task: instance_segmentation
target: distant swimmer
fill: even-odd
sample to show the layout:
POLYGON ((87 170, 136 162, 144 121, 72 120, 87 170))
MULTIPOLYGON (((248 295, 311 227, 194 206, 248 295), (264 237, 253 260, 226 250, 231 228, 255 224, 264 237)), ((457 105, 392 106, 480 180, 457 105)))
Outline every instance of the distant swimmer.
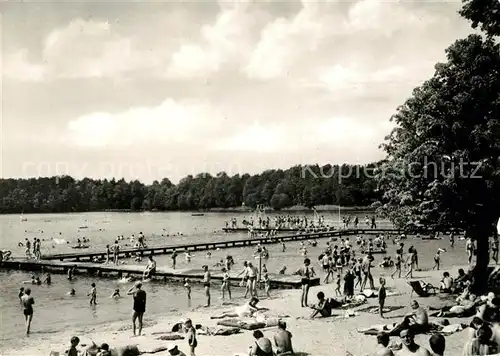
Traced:
POLYGON ((71 289, 67 294, 67 295, 72 296, 74 296, 76 293, 75 289, 71 288, 71 289))
POLYGON ((20 287, 18 295, 19 300, 21 301, 22 296, 25 294, 25 289, 24 287, 20 287))
POLYGON ((52 284, 51 283, 51 277, 50 273, 47 273, 46 278, 45 276, 44 282, 48 285, 52 284))
POLYGON ((195 256, 191 255, 189 251, 185 251, 185 259, 187 263, 191 263, 191 261, 192 257, 193 257, 195 256))

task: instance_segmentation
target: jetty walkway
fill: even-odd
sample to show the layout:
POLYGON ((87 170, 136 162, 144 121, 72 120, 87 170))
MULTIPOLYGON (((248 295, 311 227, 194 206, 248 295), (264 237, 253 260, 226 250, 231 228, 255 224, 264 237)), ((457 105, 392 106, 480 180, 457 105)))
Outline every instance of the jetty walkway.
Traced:
MULTIPOLYGON (((198 251, 250 246, 260 244, 267 244, 294 241, 310 240, 314 239, 349 236, 356 235, 398 234, 402 232, 397 229, 348 229, 344 230, 339 230, 293 234, 273 237, 258 237, 224 241, 196 243, 197 244, 188 244, 157 246, 144 248, 138 248, 120 249, 119 253, 119 257, 124 258, 128 258, 139 254, 143 256, 153 255, 170 254, 175 250, 178 252, 189 251, 198 251)), ((56 260, 63 261, 67 260, 92 262, 95 258, 102 259, 106 259, 106 252, 101 252, 74 253, 45 255, 41 258, 44 260, 56 260)))
MULTIPOLYGON (((11 259, 0 263, 1 268, 12 269, 34 272, 61 274, 67 274, 68 270, 73 268, 76 275, 83 274, 87 276, 118 278, 122 278, 129 275, 134 276, 136 280, 141 280, 145 267, 144 265, 122 265, 91 263, 87 262, 53 261, 39 261, 23 259, 11 259)), ((162 267, 158 266, 156 273, 152 276, 152 280, 165 282, 172 281, 176 281, 180 282, 187 278, 194 283, 202 283, 204 275, 204 271, 200 269, 174 269, 167 267, 162 267)), ((292 275, 270 274, 269 275, 271 287, 275 289, 292 289, 301 288, 301 276, 292 275)), ((222 281, 223 277, 222 272, 213 270, 211 273, 211 280, 222 281)), ((231 285, 238 285, 242 278, 230 277, 230 281, 231 285)), ((313 278, 310 285, 315 286, 320 284, 320 278, 313 278)))

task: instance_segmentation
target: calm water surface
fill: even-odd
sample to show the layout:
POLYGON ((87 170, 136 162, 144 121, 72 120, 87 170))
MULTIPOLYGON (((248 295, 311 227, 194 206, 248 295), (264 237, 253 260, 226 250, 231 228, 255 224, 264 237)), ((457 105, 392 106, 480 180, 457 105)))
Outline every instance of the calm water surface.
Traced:
MULTIPOLYGON (((190 213, 88 213, 84 214, 60 214, 26 215, 27 221, 21 223, 19 215, 0 215, 0 248, 12 250, 14 255, 20 256, 25 252, 17 244, 27 238, 39 237, 42 241, 42 254, 75 252, 71 247, 79 236, 90 238, 91 250, 102 250, 106 244, 112 244, 118 234, 128 237, 141 231, 146 235, 148 245, 185 244, 210 240, 215 241, 243 238, 247 234, 226 234, 220 231, 225 221, 236 215, 240 221, 249 215, 229 213, 209 213, 201 217, 192 217, 190 213)), ((72 328, 75 332, 87 330, 93 326, 118 321, 130 321, 132 298, 124 295, 131 284, 123 284, 111 279, 96 279, 80 276, 70 282, 62 275, 52 275, 52 285, 30 286, 36 302, 31 343, 49 333, 72 328), (93 281, 97 284, 98 306, 89 307, 87 294, 93 281), (115 288, 119 288, 124 298, 117 300, 109 298, 115 288), (74 288, 78 295, 71 297, 66 295, 70 288, 74 288)), ((31 274, 22 272, 0 270, 0 280, 3 292, 0 296, 1 323, 0 334, 0 350, 14 347, 26 341, 23 337, 24 322, 17 295, 22 282, 30 279, 31 274)), ((144 286, 148 294, 148 302, 145 320, 188 308, 184 290, 179 284, 152 282, 144 286)), ((434 254, 439 246, 449 249, 442 258, 443 267, 464 263, 465 250, 463 241, 457 241, 454 249, 450 250, 448 239, 434 241, 409 240, 406 244, 414 244, 419 251, 419 261, 421 268, 432 267, 434 254)), ((197 252, 189 266, 181 254, 178 259, 178 268, 199 268, 204 264, 212 265, 230 253, 237 263, 232 274, 239 273, 242 260, 252 259, 253 249, 248 247, 213 251, 209 260, 204 252, 197 252)), ((298 252, 299 242, 289 242, 285 253, 279 245, 269 245, 270 259, 265 262, 270 272, 276 272, 285 265, 291 273, 301 266, 303 258, 298 252)), ((309 255, 317 266, 317 257, 325 246, 326 240, 321 240, 316 248, 309 247, 309 255)), ((203 291, 194 284, 192 308, 203 304, 203 291)), ((338 225, 338 214, 323 213, 328 224, 338 225)), ((158 265, 170 265, 170 256, 156 256, 158 265)), ((214 303, 220 303, 217 285, 212 292, 214 303)), ((233 287, 233 297, 242 297, 244 291, 233 287)), ((379 227, 389 227, 389 222, 378 221, 379 227)), ((395 249, 389 241, 389 253, 393 256, 395 249)), ((376 275, 390 272, 375 270, 376 275)), ((360 214, 360 221, 364 223, 364 214, 360 214)), ((124 239, 122 245, 131 243, 124 239)), ((128 264, 136 264, 129 260, 128 264)), ((376 256, 376 261, 382 257, 376 256)))

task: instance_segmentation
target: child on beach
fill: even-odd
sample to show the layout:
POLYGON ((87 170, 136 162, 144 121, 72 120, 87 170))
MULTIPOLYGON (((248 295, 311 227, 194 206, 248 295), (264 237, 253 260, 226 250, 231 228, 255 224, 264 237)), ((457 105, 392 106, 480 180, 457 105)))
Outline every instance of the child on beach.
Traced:
POLYGON ((386 283, 385 279, 381 277, 379 280, 380 286, 378 293, 379 309, 379 313, 382 319, 383 318, 384 318, 383 314, 383 310, 385 303, 386 296, 386 292, 385 283, 386 283))
POLYGON ((192 323, 191 319, 186 319, 185 324, 187 335, 188 342, 190 349, 190 354, 191 356, 195 356, 195 349, 197 346, 196 331, 192 324, 192 323))
POLYGON ((188 302, 190 303, 191 299, 191 287, 187 278, 184 278, 184 288, 186 289, 188 302))
POLYGON ((90 293, 89 292, 87 296, 90 296, 90 305, 94 304, 94 305, 98 304, 96 302, 97 294, 96 287, 95 283, 92 283, 91 286, 92 287, 90 293))
POLYGON ((225 267, 222 268, 223 276, 223 280, 221 288, 222 295, 222 299, 225 299, 225 291, 229 292, 228 293, 229 299, 232 299, 231 294, 230 286, 229 275, 225 267))
POLYGON ((336 288, 335 290, 336 296, 340 296, 342 295, 341 290, 341 277, 342 279, 341 273, 339 273, 337 274, 336 283, 336 288))
POLYGON ((73 336, 70 341, 71 346, 67 352, 68 356, 78 356, 78 351, 76 348, 80 341, 78 337, 74 336, 73 336))
POLYGON ((432 269, 434 270, 435 269, 439 270, 440 268, 440 256, 443 251, 444 253, 444 250, 440 248, 439 248, 436 253, 434 257, 434 263, 435 263, 432 269))

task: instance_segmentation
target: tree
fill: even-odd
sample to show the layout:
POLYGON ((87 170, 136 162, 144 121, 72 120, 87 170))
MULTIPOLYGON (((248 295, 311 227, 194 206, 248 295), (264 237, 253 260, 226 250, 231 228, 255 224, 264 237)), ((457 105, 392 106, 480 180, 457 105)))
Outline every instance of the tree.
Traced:
POLYGON ((447 63, 437 64, 434 76, 412 92, 413 96, 406 101, 392 118, 396 125, 382 146, 388 155, 387 160, 379 169, 376 176, 379 187, 384 193, 380 211, 400 227, 416 224, 422 224, 434 229, 461 228, 477 242, 477 262, 474 270, 475 278, 474 288, 476 292, 483 292, 487 286, 488 240, 493 233, 500 211, 500 60, 499 46, 490 39, 484 40, 478 35, 471 35, 465 39, 458 40, 446 50, 447 63))
POLYGON ((500 1, 496 0, 463 0, 463 7, 458 13, 463 17, 471 21, 472 22, 471 26, 475 29, 479 27, 481 30, 491 37, 500 35, 500 1))

